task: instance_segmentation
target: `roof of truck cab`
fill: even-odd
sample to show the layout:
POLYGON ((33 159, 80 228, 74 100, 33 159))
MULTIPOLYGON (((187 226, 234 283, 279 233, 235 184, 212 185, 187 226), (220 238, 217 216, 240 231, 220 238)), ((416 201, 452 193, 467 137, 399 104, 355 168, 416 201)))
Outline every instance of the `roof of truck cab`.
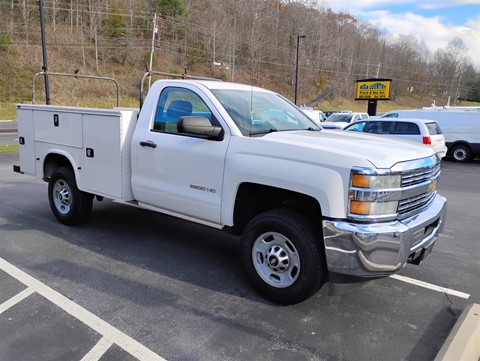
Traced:
POLYGON ((183 83, 198 84, 203 86, 211 90, 218 89, 224 89, 241 90, 250 91, 254 90, 257 91, 270 92, 269 90, 258 87, 252 85, 237 83, 218 81, 214 80, 184 79, 176 79, 170 80, 169 81, 176 83, 183 83))

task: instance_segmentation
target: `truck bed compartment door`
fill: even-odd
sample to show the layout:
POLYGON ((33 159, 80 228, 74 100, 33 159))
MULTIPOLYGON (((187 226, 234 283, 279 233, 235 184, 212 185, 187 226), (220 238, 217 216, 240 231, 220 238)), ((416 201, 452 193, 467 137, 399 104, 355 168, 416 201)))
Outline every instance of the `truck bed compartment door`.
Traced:
POLYGON ((55 110, 35 110, 33 114, 35 126, 35 140, 53 144, 69 146, 77 148, 83 147, 82 114, 67 111, 55 110))
POLYGON ((19 153, 20 167, 22 172, 29 174, 36 175, 35 145, 34 132, 33 114, 33 110, 27 109, 18 108, 17 111, 18 125, 19 147, 19 153))

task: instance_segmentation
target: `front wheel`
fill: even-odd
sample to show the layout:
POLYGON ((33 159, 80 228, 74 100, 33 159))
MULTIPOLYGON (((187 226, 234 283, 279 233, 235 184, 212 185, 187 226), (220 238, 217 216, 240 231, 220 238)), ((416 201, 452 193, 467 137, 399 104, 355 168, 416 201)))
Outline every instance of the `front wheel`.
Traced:
POLYGON ((248 276, 259 292, 266 298, 274 302, 285 305, 302 302, 318 291, 326 279, 327 272, 324 251, 321 238, 321 233, 303 216, 292 210, 275 210, 262 213, 252 219, 246 227, 242 237, 242 252, 244 265, 248 276))
POLYGON ((53 213, 60 223, 67 225, 76 225, 86 222, 90 216, 92 207, 93 196, 89 193, 83 192, 78 189, 74 175, 70 169, 66 167, 60 167, 53 172, 50 179, 48 189, 48 194, 50 206, 53 213))

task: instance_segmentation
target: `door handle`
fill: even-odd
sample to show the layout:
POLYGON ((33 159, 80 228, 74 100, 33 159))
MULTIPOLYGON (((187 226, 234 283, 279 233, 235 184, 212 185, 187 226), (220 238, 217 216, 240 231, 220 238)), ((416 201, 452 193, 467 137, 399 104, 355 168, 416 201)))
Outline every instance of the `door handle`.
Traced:
POLYGON ((140 141, 139 145, 140 144, 143 147, 148 147, 155 148, 157 147, 156 143, 155 143, 151 141, 140 141))

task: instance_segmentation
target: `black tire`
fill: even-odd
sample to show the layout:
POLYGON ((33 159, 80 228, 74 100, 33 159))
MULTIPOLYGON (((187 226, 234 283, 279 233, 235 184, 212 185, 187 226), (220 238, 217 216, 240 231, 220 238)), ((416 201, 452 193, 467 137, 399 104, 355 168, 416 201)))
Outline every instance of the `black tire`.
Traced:
POLYGON ((450 152, 451 155, 453 160, 457 162, 464 163, 468 162, 470 161, 472 157, 472 152, 468 145, 463 144, 459 144, 453 146, 450 152))
POLYGON ((92 207, 93 195, 79 190, 77 186, 74 174, 68 167, 60 167, 54 171, 49 180, 48 195, 50 206, 53 213, 59 222, 66 225, 78 225, 87 221, 90 216, 92 207))
POLYGON ((318 291, 325 282, 327 277, 326 261, 321 232, 311 225, 309 221, 299 213, 292 210, 285 210, 281 209, 264 212, 253 218, 246 227, 242 236, 242 253, 244 265, 248 276, 260 294, 273 302, 284 305, 294 304, 304 301, 318 291))

